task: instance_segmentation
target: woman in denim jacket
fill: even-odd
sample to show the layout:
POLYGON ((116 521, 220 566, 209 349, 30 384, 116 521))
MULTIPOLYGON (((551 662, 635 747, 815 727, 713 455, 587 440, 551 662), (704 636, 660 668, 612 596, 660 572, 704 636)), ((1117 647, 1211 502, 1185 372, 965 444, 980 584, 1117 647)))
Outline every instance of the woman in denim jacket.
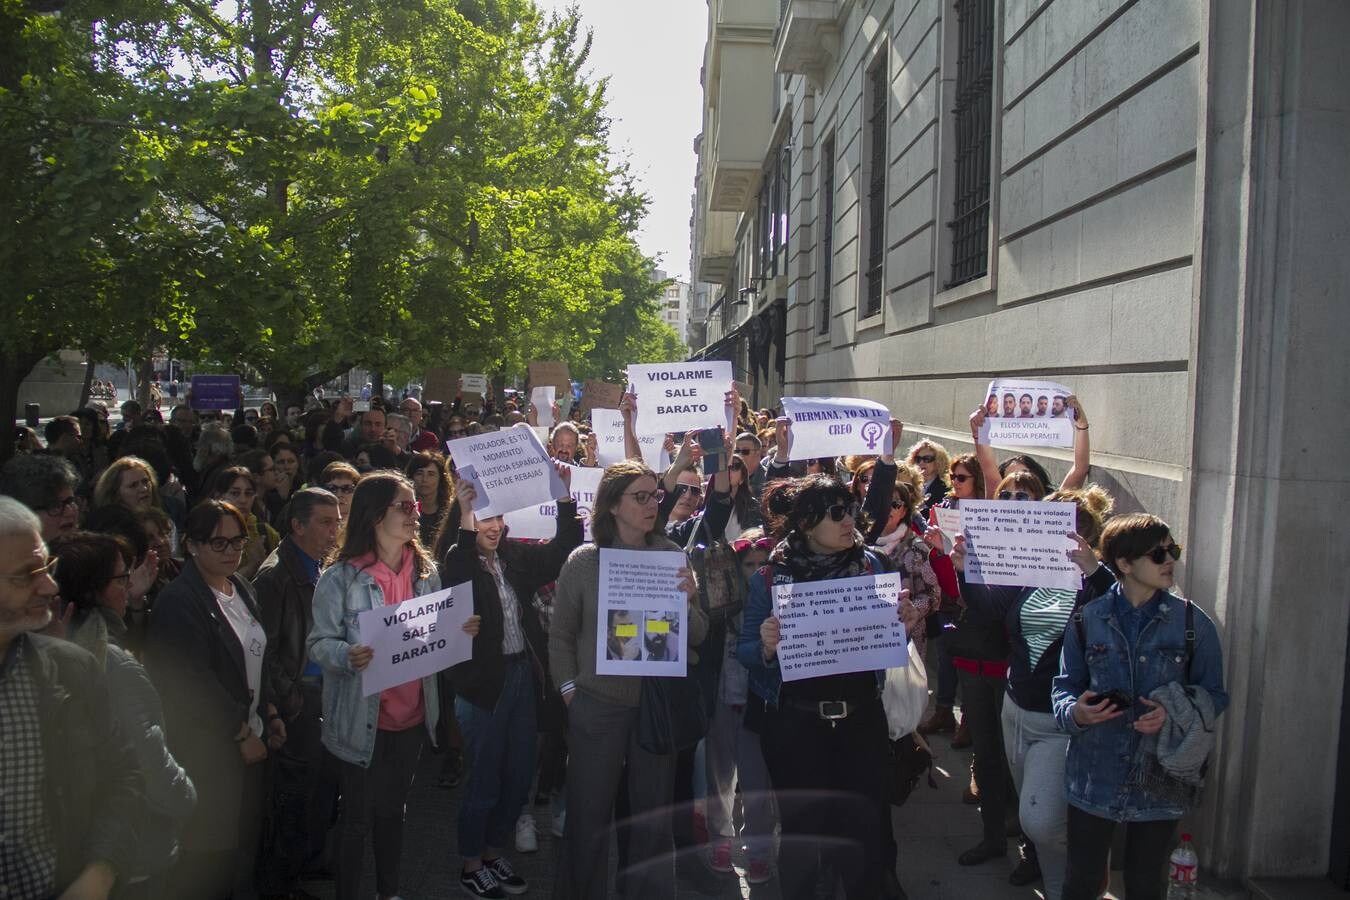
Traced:
POLYGON ((1166 523, 1152 515, 1135 514, 1113 518, 1103 530, 1101 555, 1120 581, 1104 595, 1083 607, 1081 622, 1071 621, 1065 633, 1060 672, 1053 684, 1053 710, 1060 727, 1070 734, 1065 781, 1068 804, 1068 858, 1062 900, 1090 900, 1097 897, 1116 823, 1126 823, 1124 877, 1127 898, 1137 900, 1162 897, 1163 871, 1177 822, 1187 809, 1176 801, 1154 796, 1132 781, 1143 737, 1159 733, 1167 717, 1164 709, 1148 697, 1157 689, 1174 682, 1207 690, 1217 715, 1229 704, 1223 681, 1221 644, 1215 624, 1197 607, 1193 608, 1193 654, 1187 659, 1186 601, 1172 593, 1174 563, 1182 554, 1166 523), (1119 690, 1134 702, 1123 709, 1116 708, 1107 694, 1119 690))
MULTIPOLYGON (((337 855, 336 894, 339 900, 354 900, 360 887, 366 835, 373 832, 377 892, 382 899, 397 895, 404 809, 424 740, 434 738, 439 711, 437 680, 434 675, 364 697, 361 674, 374 657, 372 648, 362 643, 358 622, 359 613, 439 591, 440 580, 434 563, 419 541, 419 508, 411 481, 394 472, 381 472, 362 478, 353 496, 350 515, 335 561, 319 578, 313 598, 313 624, 307 641, 309 656, 323 671, 322 743, 340 762, 340 781, 343 800, 337 855)), ((479 619, 471 615, 463 630, 476 635, 479 619)))

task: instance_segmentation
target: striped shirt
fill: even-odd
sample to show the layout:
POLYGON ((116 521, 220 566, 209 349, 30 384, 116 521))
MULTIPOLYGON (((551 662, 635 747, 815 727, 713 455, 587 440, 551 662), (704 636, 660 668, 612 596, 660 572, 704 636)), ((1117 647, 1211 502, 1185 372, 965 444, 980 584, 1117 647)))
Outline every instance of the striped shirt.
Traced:
POLYGON ((1037 588, 1023 604, 1020 613, 1020 623, 1022 635, 1029 648, 1029 667, 1035 669, 1042 655, 1054 642, 1062 637, 1073 610, 1077 592, 1072 590, 1048 588, 1037 588))
POLYGON ((520 623, 521 615, 519 600, 513 588, 505 577, 498 557, 494 554, 491 559, 480 555, 483 566, 493 577, 497 587, 503 616, 503 631, 502 652, 507 655, 519 653, 525 650, 524 634, 520 623))

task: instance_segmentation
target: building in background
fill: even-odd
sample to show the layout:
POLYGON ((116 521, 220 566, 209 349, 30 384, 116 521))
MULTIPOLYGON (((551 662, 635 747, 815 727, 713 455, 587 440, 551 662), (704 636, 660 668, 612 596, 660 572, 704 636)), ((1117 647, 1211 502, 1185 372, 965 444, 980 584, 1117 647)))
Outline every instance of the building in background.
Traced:
MULTIPOLYGON (((1111 490, 1121 511, 1145 509, 1167 518, 1189 553, 1180 585, 1221 622, 1233 698, 1204 806, 1193 818, 1205 866, 1229 877, 1306 876, 1350 883, 1350 697, 1345 693, 1350 612, 1344 584, 1350 549, 1340 510, 1350 495, 1350 481, 1312 465, 1322 448, 1350 445, 1350 366, 1341 346, 1350 330, 1350 257, 1340 246, 1350 227, 1350 94, 1343 90, 1338 38, 1350 30, 1350 5, 1329 0, 1197 0, 710 0, 693 229, 693 279, 712 285, 699 358, 730 359, 760 406, 786 393, 863 397, 886 403, 912 437, 934 437, 954 452, 970 448, 967 420, 992 376, 1044 377, 1069 384, 1090 414, 1094 480, 1111 490), (1298 572, 1297 591, 1276 576, 1298 572)), ((1069 467, 1068 453, 1038 452, 1056 477, 1069 467)))
MULTIPOLYGON (((676 279, 670 279, 670 283, 664 287, 660 299, 662 321, 673 328, 683 340, 686 334, 686 328, 691 292, 689 283, 676 279)), ((667 281, 670 277, 662 270, 658 269, 653 272, 653 280, 657 282, 667 281)))

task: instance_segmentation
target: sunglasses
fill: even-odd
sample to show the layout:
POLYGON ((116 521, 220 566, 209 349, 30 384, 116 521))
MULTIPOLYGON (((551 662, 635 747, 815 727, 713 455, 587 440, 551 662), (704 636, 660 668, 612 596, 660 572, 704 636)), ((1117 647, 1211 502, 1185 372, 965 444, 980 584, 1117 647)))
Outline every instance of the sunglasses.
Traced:
POLYGON ((233 538, 213 537, 204 542, 211 550, 217 553, 223 553, 229 550, 236 551, 241 551, 247 541, 247 536, 240 535, 233 538))
MULTIPOLYGON (((639 506, 644 506, 651 502, 660 503, 665 496, 665 492, 662 488, 651 491, 644 491, 626 492, 624 496, 631 496, 639 506)), ((691 491, 697 490, 701 494, 702 488, 695 488, 692 486, 682 486, 691 491)))
POLYGON ((841 522, 845 517, 856 519, 857 517, 859 508, 857 503, 851 503, 849 504, 834 504, 827 508, 826 512, 832 522, 841 522))
POLYGON ((926 454, 924 455, 916 455, 912 458, 915 462, 923 464, 931 464, 935 462, 937 458, 935 454, 926 454))
POLYGON ((958 473, 954 472, 949 475, 954 483, 964 484, 967 481, 972 480, 973 476, 963 473, 958 473))
POLYGON ((1004 490, 999 492, 998 499, 1006 501, 1008 500, 1027 501, 1034 499, 1027 491, 1016 491, 1004 490))
POLYGON ((1155 564, 1162 565, 1169 557, 1175 561, 1181 558, 1183 549, 1181 544, 1173 543, 1166 547, 1158 546, 1143 555, 1155 564))
POLYGON ((770 537, 764 537, 753 541, 746 539, 738 539, 732 542, 732 549, 738 554, 743 553, 751 549, 763 549, 767 550, 772 549, 775 545, 774 539, 770 537))
POLYGON ((349 484, 342 485, 330 483, 323 486, 329 493, 346 495, 354 493, 356 488, 355 485, 349 484))
POLYGON ((906 508, 907 504, 903 501, 894 501, 894 499, 891 503, 891 510, 898 510, 906 508))
POLYGON ((421 505, 420 501, 415 500, 411 501, 401 501, 390 504, 388 508, 397 509, 404 513, 405 516, 420 516, 421 512, 421 505))
MULTIPOLYGON (((704 492, 703 487, 698 485, 691 485, 679 484, 674 491, 677 498, 687 493, 700 498, 704 492)), ((647 501, 639 501, 644 503, 647 501)), ((633 496, 637 496, 635 493, 633 496)))

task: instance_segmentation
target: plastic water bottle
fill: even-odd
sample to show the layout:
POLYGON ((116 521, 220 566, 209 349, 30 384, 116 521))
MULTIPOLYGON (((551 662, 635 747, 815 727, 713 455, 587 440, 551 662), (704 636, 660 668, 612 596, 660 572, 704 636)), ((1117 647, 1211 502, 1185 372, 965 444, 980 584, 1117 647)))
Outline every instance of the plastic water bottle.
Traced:
POLYGON ((1191 835, 1184 832, 1181 836, 1181 843, 1172 851, 1169 862, 1169 876, 1167 900, 1194 900, 1198 895, 1198 858, 1191 841, 1191 835))

